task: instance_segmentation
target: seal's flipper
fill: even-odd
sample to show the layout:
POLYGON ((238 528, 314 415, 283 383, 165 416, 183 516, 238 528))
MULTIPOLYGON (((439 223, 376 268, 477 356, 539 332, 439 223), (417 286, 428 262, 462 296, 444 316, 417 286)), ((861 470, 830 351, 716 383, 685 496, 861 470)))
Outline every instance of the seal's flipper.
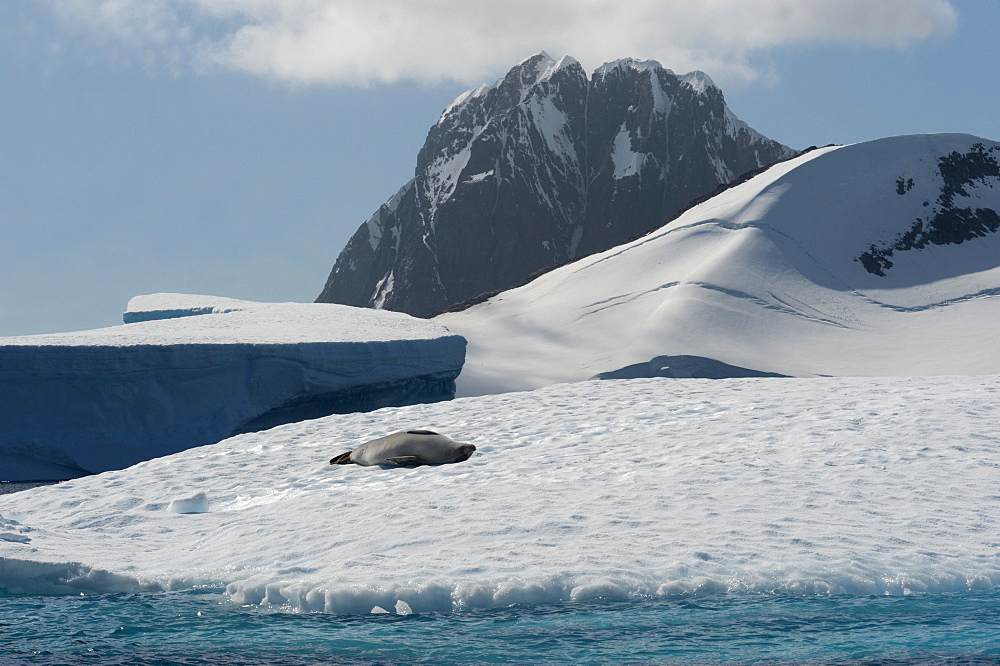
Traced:
POLYGON ((425 464, 417 456, 398 456, 396 457, 387 457, 386 461, 391 464, 402 466, 417 466, 425 464))
POLYGON ((335 457, 330 460, 330 464, 337 464, 341 465, 350 464, 354 464, 350 457, 352 452, 353 451, 349 451, 335 457))

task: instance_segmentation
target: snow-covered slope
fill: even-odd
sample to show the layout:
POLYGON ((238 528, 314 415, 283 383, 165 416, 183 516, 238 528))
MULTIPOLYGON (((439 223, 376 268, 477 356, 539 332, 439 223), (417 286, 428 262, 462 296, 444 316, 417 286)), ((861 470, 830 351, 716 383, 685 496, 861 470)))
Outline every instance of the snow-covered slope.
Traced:
POLYGON ((368 613, 374 608, 418 612, 602 598, 615 600, 718 593, 902 595, 984 589, 1000 584, 996 521, 1000 513, 999 437, 1000 379, 995 377, 643 380, 569 383, 537 390, 323 418, 244 435, 118 471, 0 497, 0 589, 48 593, 137 592, 226 585, 234 601, 313 611, 368 613), (424 426, 477 445, 476 455, 464 463, 411 469, 328 465, 329 457, 379 435, 424 426))
POLYGON ((562 267, 467 310, 434 318, 469 340, 468 358, 459 383, 459 396, 527 388, 594 377, 682 374, 668 368, 677 356, 709 359, 740 368, 789 375, 922 375, 1000 373, 1000 234, 1000 144, 966 135, 921 135, 889 138, 845 147, 819 149, 781 164, 690 209, 669 224, 643 238, 562 267))
POLYGON ((465 341, 439 325, 400 314, 324 304, 262 303, 176 294, 160 294, 133 299, 124 319, 138 323, 76 333, 0 338, 0 480, 64 479, 130 465, 142 460, 217 441, 230 435, 321 415, 451 398, 464 357, 465 341))

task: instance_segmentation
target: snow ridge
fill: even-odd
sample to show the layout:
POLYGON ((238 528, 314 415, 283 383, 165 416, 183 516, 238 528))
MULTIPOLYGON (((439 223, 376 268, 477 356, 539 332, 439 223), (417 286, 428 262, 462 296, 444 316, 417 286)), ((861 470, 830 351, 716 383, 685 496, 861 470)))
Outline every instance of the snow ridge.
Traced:
POLYGON ((1000 319, 1000 159, 1000 144, 969 135, 942 134, 893 137, 849 146, 820 148, 779 164, 695 206, 661 228, 635 240, 548 272, 527 284, 461 312, 447 313, 434 318, 469 339, 469 357, 459 383, 459 395, 530 389, 557 382, 579 381, 664 356, 700 357, 743 368, 789 376, 836 375, 919 375, 1000 373, 1000 347, 993 341, 1000 319), (949 200, 957 218, 972 222, 995 219, 997 224, 950 225, 950 235, 934 230, 941 243, 924 243, 913 222, 939 215, 949 200), (879 275, 863 262, 866 248, 893 247, 892 264, 879 275), (520 373, 500 373, 508 367, 520 368, 520 373))
POLYGON ((607 75, 617 70, 628 68, 638 71, 648 71, 650 72, 663 71, 667 74, 674 75, 673 71, 664 67, 658 62, 654 60, 639 60, 632 58, 623 58, 603 64, 594 71, 594 75, 607 75))
POLYGON ((693 89, 699 94, 704 94, 710 88, 718 88, 712 79, 705 73, 699 70, 695 70, 679 77, 681 81, 693 89))

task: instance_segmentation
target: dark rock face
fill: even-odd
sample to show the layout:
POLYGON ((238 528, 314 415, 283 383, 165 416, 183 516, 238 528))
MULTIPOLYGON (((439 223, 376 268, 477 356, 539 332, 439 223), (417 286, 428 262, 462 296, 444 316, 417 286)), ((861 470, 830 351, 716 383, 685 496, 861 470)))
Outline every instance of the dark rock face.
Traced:
POLYGON ((318 301, 395 310, 421 316, 480 294, 520 284, 534 271, 615 246, 657 227, 690 202, 748 171, 791 157, 794 151, 755 132, 727 109, 721 91, 700 71, 680 77, 653 62, 620 61, 600 67, 589 80, 579 63, 568 57, 556 62, 542 52, 513 68, 500 82, 465 93, 446 109, 430 132, 418 157, 415 176, 358 229, 338 258, 318 301))
MULTIPOLYGON (((898 251, 918 250, 930 245, 958 244, 1000 231, 1000 216, 994 209, 956 205, 955 196, 969 197, 968 187, 979 185, 989 187, 1000 183, 1000 164, 995 153, 1000 153, 1000 147, 992 146, 988 149, 981 143, 977 143, 965 154, 955 151, 938 159, 938 170, 943 182, 935 205, 926 217, 918 218, 911 227, 892 242, 880 245, 872 245, 857 258, 869 273, 883 277, 893 264, 890 258, 898 251)), ((901 178, 897 180, 897 194, 905 195, 914 187, 913 180, 901 178)))

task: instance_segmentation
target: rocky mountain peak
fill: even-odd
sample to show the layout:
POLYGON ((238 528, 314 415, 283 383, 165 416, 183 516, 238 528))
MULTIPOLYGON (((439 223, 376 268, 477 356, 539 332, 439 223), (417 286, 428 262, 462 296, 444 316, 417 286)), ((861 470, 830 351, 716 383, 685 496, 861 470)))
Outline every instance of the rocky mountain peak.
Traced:
POLYGON ((568 56, 557 61, 541 51, 516 65, 502 79, 466 92, 446 107, 418 155, 415 177, 361 226, 338 259, 318 301, 399 310, 420 316, 479 294, 520 284, 534 271, 612 246, 659 226, 692 200, 747 172, 791 156, 795 152, 753 131, 729 110, 719 89, 700 71, 679 77, 654 61, 622 59, 598 68, 589 79, 579 62, 568 56))

